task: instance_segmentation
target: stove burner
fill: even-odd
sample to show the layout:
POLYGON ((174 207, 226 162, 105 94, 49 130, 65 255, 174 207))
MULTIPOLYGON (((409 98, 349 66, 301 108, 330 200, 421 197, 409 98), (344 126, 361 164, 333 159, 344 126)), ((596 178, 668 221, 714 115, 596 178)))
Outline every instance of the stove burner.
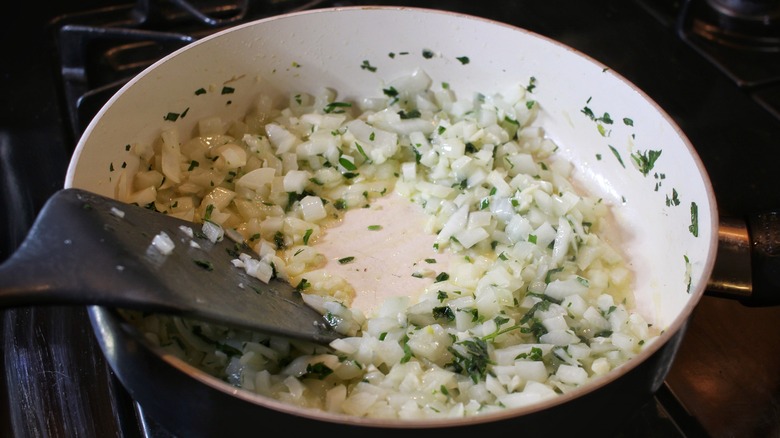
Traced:
POLYGON ((678 22, 678 32, 683 39, 705 57, 716 65, 741 88, 750 89, 780 82, 780 0, 686 0, 681 10, 678 22))
POLYGON ((60 67, 63 94, 73 144, 106 101, 130 79, 164 56, 196 40, 235 24, 278 14, 314 8, 323 0, 136 0, 136 3, 124 4, 59 17, 51 22, 58 59, 54 63, 60 67))
POLYGON ((774 0, 706 0, 707 7, 699 19, 695 19, 693 23, 693 31, 706 38, 724 45, 740 49, 773 52, 780 52, 780 1, 774 0))

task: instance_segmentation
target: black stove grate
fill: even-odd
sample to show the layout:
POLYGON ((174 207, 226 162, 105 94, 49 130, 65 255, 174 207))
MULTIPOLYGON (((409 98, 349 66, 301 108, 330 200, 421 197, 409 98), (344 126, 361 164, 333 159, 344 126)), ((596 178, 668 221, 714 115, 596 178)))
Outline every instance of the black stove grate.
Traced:
POLYGON ((97 112, 127 81, 158 60, 185 45, 236 24, 279 14, 314 8, 322 5, 324 0, 278 0, 260 1, 238 0, 211 0, 195 3, 185 0, 138 0, 132 3, 61 16, 52 21, 58 68, 69 125, 74 136, 79 136, 97 112))
POLYGON ((777 93, 780 88, 780 2, 769 0, 737 1, 731 0, 708 0, 700 1, 686 0, 681 8, 677 25, 677 31, 680 37, 707 59, 715 65, 739 87, 752 94, 754 99, 776 117, 780 118, 780 98, 777 93))

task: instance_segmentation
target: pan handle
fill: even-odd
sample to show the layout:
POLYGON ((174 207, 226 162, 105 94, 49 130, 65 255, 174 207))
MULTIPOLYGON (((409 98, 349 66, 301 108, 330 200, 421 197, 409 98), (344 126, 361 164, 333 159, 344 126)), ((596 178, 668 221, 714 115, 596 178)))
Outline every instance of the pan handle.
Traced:
POLYGON ((719 241, 718 252, 713 272, 708 284, 706 293, 710 295, 736 299, 746 306, 769 306, 780 305, 780 212, 767 212, 751 215, 745 220, 721 217, 719 229, 719 241))

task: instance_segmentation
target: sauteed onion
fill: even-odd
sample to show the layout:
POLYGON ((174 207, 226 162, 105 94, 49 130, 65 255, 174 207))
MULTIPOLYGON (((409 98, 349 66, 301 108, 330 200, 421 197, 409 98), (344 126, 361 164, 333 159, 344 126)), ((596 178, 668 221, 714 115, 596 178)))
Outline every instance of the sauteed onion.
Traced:
POLYGON ((296 405, 356 416, 408 419, 469 416, 533 403, 564 393, 621 366, 649 344, 659 333, 632 309, 632 273, 614 243, 605 238, 610 206, 580 191, 571 182, 572 165, 556 156, 556 146, 533 121, 545 103, 534 101, 535 77, 496 93, 460 97, 444 83, 436 84, 420 69, 385 86, 378 97, 343 102, 332 89, 316 95, 295 93, 280 107, 261 95, 255 110, 241 120, 204 119, 196 136, 187 138, 173 128, 162 132, 158 143, 132 145, 137 161, 129 164, 120 180, 118 198, 196 222, 203 222, 239 232, 256 253, 240 255, 234 263, 266 281, 275 275, 288 281, 346 337, 325 347, 166 316, 125 313, 155 345, 237 386, 296 405), (324 268, 328 258, 318 250, 317 242, 356 209, 366 208, 392 193, 419 206, 427 219, 424 231, 434 236, 434 251, 450 257, 444 269, 434 259, 417 260, 425 286, 407 296, 389 298, 367 313, 352 305, 356 291, 349 281, 324 268))

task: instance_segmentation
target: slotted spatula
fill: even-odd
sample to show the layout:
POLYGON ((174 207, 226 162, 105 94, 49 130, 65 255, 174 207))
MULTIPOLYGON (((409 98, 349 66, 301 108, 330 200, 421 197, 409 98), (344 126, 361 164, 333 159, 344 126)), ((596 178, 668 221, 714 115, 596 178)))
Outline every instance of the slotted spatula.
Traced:
POLYGON ((272 280, 267 284, 231 264, 238 251, 251 252, 227 237, 214 243, 200 233, 201 226, 144 208, 127 204, 83 190, 70 188, 58 191, 48 200, 21 246, 0 268, 0 308, 36 305, 70 304, 102 306, 164 313, 326 344, 342 336, 329 325, 324 317, 303 301, 299 291, 283 280, 272 280), (163 231, 175 243, 171 253, 151 243, 163 231), (195 231, 191 237, 182 226, 195 231))

